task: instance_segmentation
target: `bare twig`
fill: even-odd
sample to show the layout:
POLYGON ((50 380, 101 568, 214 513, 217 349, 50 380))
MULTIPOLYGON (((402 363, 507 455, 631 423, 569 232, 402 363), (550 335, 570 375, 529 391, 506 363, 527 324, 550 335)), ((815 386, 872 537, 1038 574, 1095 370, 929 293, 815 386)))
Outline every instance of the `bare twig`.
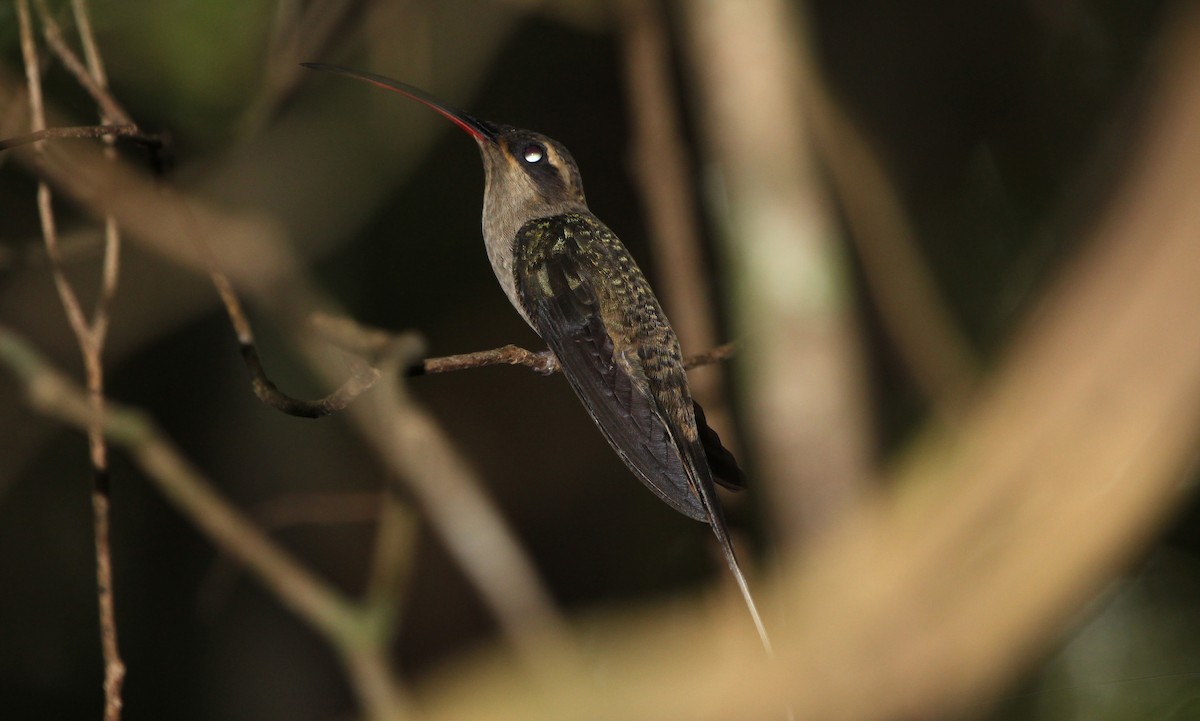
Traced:
MULTIPOLYGON (((197 237, 220 239, 222 258, 251 297, 286 328, 298 329, 296 308, 336 308, 309 280, 296 261, 293 246, 277 224, 259 215, 224 210, 164 188, 156 180, 118 160, 112 164, 86 144, 59 144, 48 146, 44 158, 35 158, 31 147, 15 148, 11 155, 44 180, 94 214, 113 213, 130 237, 145 242, 148 249, 183 266, 205 268, 196 258, 197 237)), ((350 418, 373 451, 404 481, 413 484, 415 497, 433 521, 432 526, 496 616, 504 633, 520 647, 529 648, 540 634, 558 639, 558 646, 569 645, 569 637, 551 599, 515 537, 472 473, 445 479, 433 475, 412 483, 408 473, 454 472, 465 464, 440 434, 435 456, 439 464, 397 462, 391 428, 405 424, 410 406, 400 407, 393 398, 371 408, 363 403, 352 404, 350 418)), ((324 344, 317 346, 308 335, 296 333, 306 361, 319 378, 330 383, 342 383, 345 367, 339 362, 331 363, 324 344)), ((381 688, 377 672, 374 680, 353 677, 352 684, 363 690, 381 688)), ((434 423, 419 407, 414 410, 424 427, 434 423)), ((423 460, 425 447, 410 455, 423 460)), ((364 657, 353 655, 356 665, 364 657)))
POLYGON ((0 151, 26 144, 43 140, 58 139, 71 139, 80 138, 93 139, 111 136, 141 139, 146 138, 137 126, 132 124, 121 124, 117 125, 103 125, 48 128, 40 131, 2 140, 0 140, 0 151))
POLYGON ((708 351, 690 355, 684 358, 684 367, 689 370, 717 363, 723 362, 730 359, 739 351, 741 344, 737 342, 733 342, 714 347, 708 351))
MULTIPOLYGON (((297 399, 279 390, 266 373, 259 356, 252 327, 241 303, 228 277, 218 266, 208 245, 193 232, 194 223, 188 223, 188 233, 201 257, 236 334, 241 355, 251 377, 252 388, 259 399, 268 405, 290 415, 309 418, 319 418, 344 409, 363 392, 373 386, 379 378, 378 371, 353 358, 350 377, 332 393, 320 399, 310 400, 297 399)), ((191 214, 181 201, 179 205, 185 215, 191 214)))
MULTIPOLYGON (((511 344, 498 348, 464 354, 423 359, 408 369, 406 375, 411 376, 427 375, 499 365, 517 365, 526 367, 542 375, 548 375, 562 371, 551 351, 534 352, 511 344)), ((705 352, 687 356, 684 360, 684 367, 689 370, 725 361, 733 357, 738 349, 738 343, 728 343, 705 352)))
MULTIPOLYGON (((544 376, 561 371, 552 351, 531 351, 511 344, 498 348, 456 355, 420 359, 405 369, 405 375, 411 377, 502 365, 524 366, 544 376)), ((396 335, 381 330, 366 328, 349 319, 318 313, 309 318, 317 332, 334 344, 371 362, 382 350, 395 341, 396 335)), ((727 343, 705 352, 687 356, 684 360, 684 367, 689 370, 725 361, 733 357, 738 349, 739 343, 727 343)))
POLYGON ((60 27, 46 4, 46 0, 35 0, 45 39, 49 47, 75 79, 92 97, 99 107, 103 122, 107 124, 133 124, 132 118, 107 89, 107 81, 96 45, 91 33, 91 27, 83 0, 72 0, 72 6, 88 60, 86 67, 65 41, 60 27))
POLYGON ((346 599, 279 548, 214 489, 209 481, 182 455, 149 418, 136 410, 110 403, 99 421, 88 395, 58 371, 13 332, 0 325, 0 360, 14 372, 35 410, 70 425, 89 429, 99 424, 107 438, 126 449, 149 478, 156 483, 164 495, 220 547, 240 560, 289 608, 321 632, 337 648, 360 692, 364 706, 373 720, 404 718, 412 704, 397 683, 386 653, 386 640, 375 631, 379 621, 363 607, 346 599))
POLYGON ((407 375, 412 376, 435 374, 496 365, 518 365, 526 367, 542 375, 548 375, 561 371, 555 355, 549 350, 537 352, 527 350, 511 344, 499 348, 450 356, 423 359, 407 370, 407 375))
POLYGON ((239 346, 243 360, 251 375, 252 388, 259 399, 268 405, 288 415, 310 418, 318 418, 343 410, 363 392, 373 386, 379 379, 378 371, 352 359, 351 376, 336 390, 324 397, 314 400, 297 399, 279 390, 266 374, 254 344, 253 336, 240 341, 239 346))
MULTIPOLYGON (((239 252, 237 271, 259 302, 285 324, 294 317, 296 308, 331 308, 337 305, 311 285, 294 261, 277 226, 220 211, 197 200, 163 192, 160 184, 122 164, 105 162, 87 147, 61 144, 41 164, 22 148, 15 149, 17 159, 95 213, 113 212, 134 237, 146 240, 146 247, 180 264, 206 269, 195 257, 197 228, 224 241, 226 252, 239 252), (282 278, 287 278, 286 302, 278 291, 282 278)), ((381 405, 381 413, 356 410, 364 404, 351 404, 350 418, 372 449, 412 487, 421 507, 429 513, 435 529, 497 618, 505 634, 520 646, 532 642, 524 639, 545 633, 559 639, 559 646, 569 645, 567 633, 547 592, 500 513, 479 486, 479 480, 472 471, 443 486, 444 479, 433 475, 414 483, 408 472, 432 473, 432 464, 411 465, 397 457, 393 436, 380 428, 404 423, 405 413, 394 402, 381 405), (501 570, 518 567, 520 573, 506 576, 501 570), (463 498, 462 513, 455 504, 463 498)), ((305 359, 321 379, 342 384, 345 367, 329 363, 324 353, 305 343, 305 359)), ((440 448, 440 455, 454 458, 443 468, 448 474, 466 466, 448 444, 440 448)), ((434 422, 418 409, 424 425, 434 422)), ((417 448, 416 457, 427 455, 424 448, 417 448)))
POLYGON ((381 349, 376 359, 381 377, 379 391, 363 397, 373 422, 364 427, 385 459, 401 473, 453 554, 479 585, 502 626, 507 629, 527 667, 544 674, 555 664, 575 665, 576 658, 569 634, 549 595, 543 591, 533 564, 520 552, 503 521, 481 491, 479 479, 431 417, 412 401, 401 380, 401 370, 412 366, 423 352, 424 343, 414 334, 402 334, 385 341, 386 334, 370 329, 362 329, 344 317, 325 326, 334 329, 344 347, 381 349))
MULTIPOLYGON (((111 552, 108 449, 102 428, 105 410, 103 366, 101 358, 108 327, 108 308, 115 290, 118 271, 119 238, 110 219, 107 229, 102 285, 90 322, 86 318, 77 296, 63 271, 49 185, 39 180, 37 191, 37 202, 43 235, 56 287, 84 361, 89 404, 91 411, 87 432, 93 476, 92 495, 98 606, 102 652, 104 660, 105 721, 120 721, 122 705, 122 688, 126 671, 119 649, 114 600, 114 587, 111 552)), ((31 128, 34 134, 44 133, 46 128, 40 76, 33 37, 31 20, 26 0, 17 2, 21 36, 21 44, 30 95, 31 128)), ((46 20, 44 3, 38 2, 46 20)))
POLYGON ((26 78, 31 124, 31 130, 36 133, 45 129, 44 112, 38 55, 32 28, 32 23, 27 0, 17 0, 16 5, 20 35, 20 43, 26 78))

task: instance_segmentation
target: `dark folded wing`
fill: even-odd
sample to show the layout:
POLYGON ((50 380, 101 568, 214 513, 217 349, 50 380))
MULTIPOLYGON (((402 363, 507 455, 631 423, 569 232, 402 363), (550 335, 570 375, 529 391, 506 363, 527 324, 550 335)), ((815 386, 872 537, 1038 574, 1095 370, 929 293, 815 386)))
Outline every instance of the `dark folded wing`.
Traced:
POLYGON ((542 246, 516 276, 518 292, 537 331, 557 357, 569 382, 615 451, 642 482, 671 507, 693 519, 708 522, 710 518, 685 469, 676 440, 678 432, 666 418, 646 373, 634 341, 640 329, 624 305, 606 297, 603 302, 592 280, 600 272, 597 249, 580 250, 578 235, 595 231, 585 227, 542 246))
POLYGON ((702 407, 693 401, 695 418, 699 433, 699 438, 703 446, 704 453, 715 481, 719 484, 731 490, 742 490, 746 484, 746 479, 735 458, 729 450, 724 447, 718 434, 708 424, 702 407))

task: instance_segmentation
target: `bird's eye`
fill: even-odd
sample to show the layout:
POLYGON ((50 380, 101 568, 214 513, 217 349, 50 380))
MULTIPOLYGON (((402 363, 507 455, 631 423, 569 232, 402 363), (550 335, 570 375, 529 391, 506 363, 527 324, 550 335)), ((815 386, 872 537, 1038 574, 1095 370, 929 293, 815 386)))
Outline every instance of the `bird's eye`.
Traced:
POLYGON ((541 161, 545 155, 545 150, 541 145, 535 144, 530 144, 523 149, 522 156, 526 163, 535 164, 541 161))

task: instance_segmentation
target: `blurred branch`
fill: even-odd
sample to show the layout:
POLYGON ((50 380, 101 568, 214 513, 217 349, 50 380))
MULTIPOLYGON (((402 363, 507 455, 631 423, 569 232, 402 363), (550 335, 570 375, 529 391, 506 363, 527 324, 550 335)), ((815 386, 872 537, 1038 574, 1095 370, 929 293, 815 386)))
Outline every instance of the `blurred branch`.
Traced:
POLYGON ((692 77, 696 84, 714 177, 719 177, 722 194, 713 205, 725 212, 718 225, 722 227, 738 335, 753 339, 743 356, 748 416, 763 474, 775 499, 771 506, 787 543, 794 545, 829 528, 834 518, 851 506, 872 476, 873 444, 853 298, 827 199, 816 171, 800 92, 807 38, 796 4, 778 0, 745 3, 734 0, 682 4, 692 77))
MULTIPOLYGON (((656 283, 673 326, 684 348, 712 348, 718 336, 714 320, 712 290, 707 281, 697 211, 692 194, 692 175, 676 103, 666 25, 659 4, 642 0, 623 0, 617 5, 623 44, 623 65, 633 132, 631 158, 650 228, 650 243, 659 271, 656 283)), ((720 373, 704 373, 689 378, 692 393, 705 408, 711 421, 717 415, 719 428, 728 428, 720 373)))
POLYGON ((249 138, 271 119, 281 104, 293 94, 300 81, 300 63, 323 56, 334 34, 348 19, 354 11, 366 4, 358 0, 314 0, 310 2, 285 0, 278 3, 268 47, 264 53, 261 89, 255 96, 253 103, 244 112, 239 124, 239 135, 249 138))
POLYGON ((364 603, 367 612, 375 617, 378 624, 396 628, 401 605, 401 598, 406 582, 411 576, 417 540, 418 523, 414 513, 392 493, 384 493, 379 507, 375 541, 370 574, 367 581, 364 603))
POLYGON ((251 386, 257 397, 268 405, 286 414, 301 417, 318 418, 343 410, 356 398, 375 384, 379 377, 378 371, 361 363, 352 362, 351 376, 333 392, 319 399, 309 401, 295 398, 279 390, 269 378, 262 364, 252 337, 243 340, 239 338, 239 348, 245 364, 251 375, 251 386))
POLYGON ((61 29, 46 5, 46 0, 35 0, 45 39, 52 52, 99 106, 102 122, 106 124, 133 124, 132 118, 109 91, 100 55, 90 30, 91 26, 84 0, 72 0, 72 8, 88 58, 88 66, 83 63, 65 41, 61 29))
MULTIPOLYGON (((105 721, 120 721, 122 706, 122 689, 127 669, 120 655, 115 610, 111 546, 108 447, 103 431, 105 412, 103 352, 109 325, 109 309, 115 294, 119 272, 120 238, 114 219, 107 217, 101 286, 90 320, 86 317, 74 289, 64 273, 49 185, 40 179, 37 188, 37 202, 41 227, 54 282, 83 359, 88 399, 91 412, 86 428, 92 472, 92 497, 98 608, 101 644, 104 663, 105 721)), ((23 58, 29 91, 32 135, 47 134, 39 66, 27 0, 17 0, 23 58)), ((101 89, 78 63, 62 41, 61 34, 42 0, 36 0, 47 41, 59 57, 85 86, 101 89)), ((43 145, 34 145, 35 156, 40 157, 43 145)), ((121 113, 122 125, 131 125, 129 118, 121 113)), ((105 94, 92 93, 99 99, 105 94)))
MULTIPOLYGON (((401 687, 397 686, 386 654, 392 625, 382 625, 366 606, 354 604, 317 578, 266 537, 213 488, 211 483, 193 468, 150 419, 137 411, 111 402, 99 420, 87 394, 51 366, 13 332, 0 325, 0 360, 11 369, 26 391, 30 403, 37 411, 67 424, 85 429, 100 425, 107 438, 126 449, 139 466, 173 504, 220 547, 241 561, 287 606, 317 629, 340 653, 370 715, 373 719, 398 719, 406 717, 410 703, 401 687)), ((397 537, 389 532, 389 541, 397 537)))
MULTIPOLYGON (((238 336, 243 358, 251 371, 256 394, 269 405, 292 415, 316 417, 340 410, 382 378, 385 391, 375 396, 373 421, 360 426, 415 491, 449 546, 476 581, 531 668, 544 667, 544 654, 531 652, 531 644, 553 639, 555 663, 570 662, 574 655, 567 633, 535 573, 490 502, 477 490, 479 483, 437 426, 411 403, 396 380, 402 369, 429 363, 416 361, 424 344, 413 334, 394 336, 360 326, 348 319, 318 314, 316 323, 325 335, 336 335, 341 346, 371 357, 367 364, 355 358, 352 378, 327 398, 314 402, 297 401, 278 390, 261 367, 249 322, 227 276, 218 270, 204 242, 196 240, 238 336), (404 363, 395 362, 400 356, 409 359, 404 363)), ((472 359, 476 366, 443 363, 436 372, 499 363, 492 351, 472 359)), ((544 373, 558 368, 550 354, 534 354, 509 346, 541 364, 544 373)))
POLYGON ((548 595, 542 589, 536 571, 520 549, 488 499, 479 491, 480 481, 433 419, 413 402, 400 379, 403 370, 417 364, 422 344, 413 333, 394 336, 362 327, 345 318, 323 321, 323 333, 335 333, 342 346, 372 353, 380 375, 380 391, 365 397, 364 410, 372 420, 360 427, 389 465, 405 478, 449 548, 479 586, 528 667, 542 677, 556 667, 577 665, 576 655, 568 632, 548 595), (399 344, 411 350, 402 354, 386 350, 399 344))
POLYGON ((139 128, 132 124, 122 124, 120 125, 103 125, 47 128, 40 131, 2 140, 0 140, 0 151, 35 142, 54 139, 95 139, 107 136, 114 136, 134 138, 140 138, 144 137, 139 128))
POLYGON ((1137 554, 1179 507, 1189 490, 1180 480, 1193 466, 1200 433, 1200 336, 1193 328, 1200 297, 1200 134, 1200 13, 1191 7, 1162 26, 1171 28, 1142 147, 1121 191, 1104 211, 1085 250, 1060 279, 955 427, 924 438, 884 491, 870 495, 803 555, 791 559, 781 588, 790 600, 788 624, 776 624, 777 663, 762 660, 732 601, 718 611, 679 607, 615 619, 591 635, 608 639, 592 662, 605 670, 604 680, 563 672, 551 693, 518 685, 498 659, 460 668, 454 677, 439 680, 426 708, 429 719, 491 718, 530 721, 582 718, 709 719, 774 717, 781 697, 792 701, 797 719, 888 721, 900 718, 957 718, 977 713, 1061 632, 1097 592, 1137 554))
MULTIPOLYGON (((217 292, 238 340, 240 354, 251 378, 251 386, 256 396, 267 405, 289 415, 310 418, 319 418, 345 409, 354 399, 373 386, 379 378, 378 371, 356 360, 352 360, 351 375, 336 390, 322 398, 310 401, 293 397, 280 390, 268 376, 260 358, 251 324, 231 281, 219 267, 207 243, 196 234, 194 238, 196 249, 202 258, 210 279, 217 292)), ((190 214, 186 204, 179 203, 185 214, 190 214)), ((189 220, 189 230, 195 224, 189 220)))
MULTIPOLYGON (((655 284, 683 348, 712 348, 719 336, 715 314, 716 300, 705 258, 694 192, 696 188, 694 164, 687 147, 675 83, 669 32, 661 2, 642 0, 621 0, 616 5, 622 44, 622 63, 632 131, 632 165, 650 230, 649 239, 658 270, 655 284)), ((717 430, 731 450, 738 451, 725 385, 725 374, 716 368, 689 375, 688 382, 691 394, 704 409, 707 424, 717 430)))
MULTIPOLYGON (((11 150, 20 162, 93 213, 111 213, 132 236, 158 255, 203 272, 210 270, 203 257, 208 243, 220 244, 220 263, 281 326, 296 332, 305 361, 322 381, 335 385, 343 383, 343 359, 331 364, 326 346, 299 332, 304 325, 299 314, 315 308, 336 309, 337 303, 323 295, 308 279, 279 226, 262 218, 219 210, 193 197, 164 189, 154 180, 120 162, 109 163, 86 145, 49 145, 41 162, 36 162, 25 146, 11 150)), ((409 485, 456 561, 460 564, 517 648, 529 650, 534 638, 549 635, 569 657, 570 636, 528 558, 496 508, 480 488, 478 476, 464 464, 425 412, 410 401, 403 409, 395 400, 375 393, 376 403, 350 405, 349 417, 373 451, 409 485), (393 434, 416 416, 430 446, 415 446, 415 455, 433 458, 437 463, 421 463, 399 456, 393 434), (436 474, 459 474, 450 479, 436 474)), ((533 664, 539 661, 523 653, 533 664)))
MULTIPOLYGON (((255 524, 269 534, 302 525, 332 525, 379 522, 385 494, 377 492, 338 492, 286 493, 259 504, 249 513, 255 524)), ((197 605, 205 616, 213 616, 226 600, 241 566, 222 549, 202 581, 197 605)))
MULTIPOLYGON (((360 394, 382 379, 383 391, 374 395, 367 416, 357 415, 360 431, 372 442, 380 456, 407 481, 452 552, 475 582, 530 666, 537 669, 545 659, 529 651, 534 640, 551 638, 559 661, 572 657, 567 633, 537 575, 497 511, 480 490, 478 479, 429 417, 410 402, 396 381, 401 369, 411 366, 422 353, 423 343, 414 333, 388 337, 343 319, 337 325, 339 335, 349 347, 372 347, 376 368, 355 359, 353 375, 333 395, 314 403, 295 400, 278 391, 261 368, 248 320, 226 275, 218 270, 205 242, 197 234, 194 238, 237 334, 244 359, 251 370, 257 395, 275 408, 293 414, 314 417, 347 407, 360 394)), ((304 287, 302 306, 321 307, 317 292, 294 279, 293 287, 304 287)), ((278 298, 259 287, 260 299, 267 300, 283 318, 278 298)))
POLYGON ((884 327, 912 378, 932 405, 942 423, 953 424, 976 381, 979 369, 973 350, 959 330, 920 251, 916 236, 886 171, 866 141, 830 93, 812 62, 807 62, 804 80, 805 100, 817 151, 821 154, 845 211, 846 221, 884 327))
MULTIPOLYGON (((49 262, 43 238, 39 237, 36 243, 23 239, 0 248, 0 271, 9 271, 20 268, 39 269, 48 268, 49 262)), ((69 265, 98 257, 102 247, 102 234, 79 229, 59 233, 59 244, 60 258, 64 264, 69 265)))
MULTIPOLYGON (((203 271, 218 267, 208 262, 209 244, 221 245, 221 267, 234 270, 234 277, 283 327, 295 332, 305 358, 324 381, 342 374, 341 362, 330 363, 327 348, 301 333, 300 314, 317 307, 337 307, 306 280, 290 244, 276 225, 261 218, 217 210, 195 198, 162 187, 157 181, 119 161, 111 162, 87 146, 55 144, 34 155, 28 145, 12 149, 12 154, 35 174, 96 215, 113 215, 136 241, 176 263, 203 271)), ((357 404, 349 415, 368 444, 409 485, 449 549, 497 617, 499 624, 531 667, 564 660, 573 654, 568 633, 528 559, 494 506, 480 490, 480 482, 425 413, 409 402, 402 408, 397 397, 375 392, 373 404, 357 404), (557 638, 558 658, 527 653, 536 638, 557 638)), ((382 648, 343 648, 343 657, 356 669, 351 675, 364 698, 386 698, 388 686, 371 654, 383 654, 382 648)), ((377 552, 375 599, 384 599, 393 585, 381 568, 389 556, 377 552)), ((212 276, 220 293, 223 277, 229 289, 235 282, 219 274, 212 276)), ((235 328, 240 314, 233 313, 235 328)))

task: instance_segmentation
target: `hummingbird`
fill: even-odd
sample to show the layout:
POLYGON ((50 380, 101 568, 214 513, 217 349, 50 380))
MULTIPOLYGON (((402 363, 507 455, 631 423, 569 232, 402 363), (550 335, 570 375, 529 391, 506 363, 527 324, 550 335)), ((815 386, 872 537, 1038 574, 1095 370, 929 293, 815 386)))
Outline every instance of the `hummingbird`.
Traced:
POLYGON ((714 532, 767 653, 771 653, 770 641, 734 551, 715 484, 739 491, 745 484, 744 475, 691 396, 678 339, 642 271, 616 234, 588 209, 578 166, 564 145, 540 133, 475 118, 444 103, 419 88, 380 75, 323 63, 302 63, 304 67, 346 75, 404 95, 436 111, 476 140, 486 174, 481 227, 490 263, 510 303, 548 346, 566 379, 610 445, 632 473, 666 504, 688 517, 708 524, 714 532))

